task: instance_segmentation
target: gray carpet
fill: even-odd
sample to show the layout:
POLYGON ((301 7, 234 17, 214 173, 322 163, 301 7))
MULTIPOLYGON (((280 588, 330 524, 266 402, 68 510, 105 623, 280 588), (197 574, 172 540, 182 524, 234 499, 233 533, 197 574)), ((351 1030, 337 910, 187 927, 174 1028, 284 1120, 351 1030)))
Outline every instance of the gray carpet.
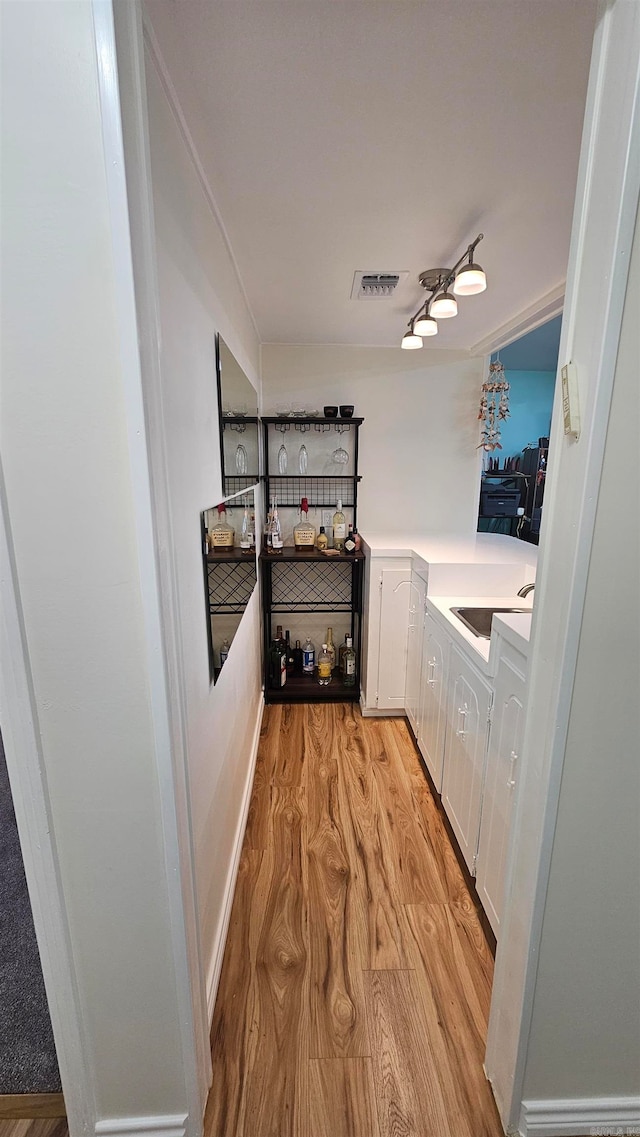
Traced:
POLYGON ((0 1094, 43 1093, 60 1092, 61 1086, 53 1037, 20 847, 1 736, 0 737, 0 1094))

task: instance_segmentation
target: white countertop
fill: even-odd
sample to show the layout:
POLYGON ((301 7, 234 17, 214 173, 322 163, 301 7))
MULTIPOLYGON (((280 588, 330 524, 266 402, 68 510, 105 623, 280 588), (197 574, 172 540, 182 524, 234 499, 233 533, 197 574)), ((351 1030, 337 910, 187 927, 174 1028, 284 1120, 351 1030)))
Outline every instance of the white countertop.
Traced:
POLYGON ((468 536, 453 534, 413 534, 405 532, 394 534, 387 531, 380 533, 366 531, 361 534, 373 557, 408 557, 414 555, 419 557, 429 564, 474 564, 511 563, 536 565, 538 550, 536 546, 504 534, 475 533, 468 536))
POLYGON ((461 647, 484 673, 493 675, 497 664, 495 656, 496 632, 526 656, 528 652, 528 645, 531 623, 532 594, 525 598, 510 596, 491 597, 483 596, 447 596, 427 597, 427 610, 442 623, 446 623, 447 630, 454 642, 461 647), (525 613, 496 614, 493 619, 491 639, 477 636, 450 610, 454 607, 520 607, 530 609, 525 613))

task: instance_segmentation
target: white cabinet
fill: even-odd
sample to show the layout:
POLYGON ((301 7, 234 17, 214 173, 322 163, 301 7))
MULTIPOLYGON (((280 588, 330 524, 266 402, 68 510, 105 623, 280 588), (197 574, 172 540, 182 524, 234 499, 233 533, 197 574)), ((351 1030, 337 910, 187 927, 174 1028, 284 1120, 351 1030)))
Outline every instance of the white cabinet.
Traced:
POLYGON ((524 713, 526 660, 524 656, 502 643, 495 683, 494 705, 488 746, 480 832, 477 860, 477 891, 494 933, 498 936, 501 918, 511 816, 518 770, 524 713))
POLYGON ((449 638, 428 613, 425 618, 422 648, 422 658, 417 740, 419 747, 436 788, 440 792, 442 788, 443 767, 447 716, 448 680, 449 657, 451 644, 449 638))
POLYGON ((418 736, 420 721, 419 711, 420 707, 423 635, 425 616, 425 604, 427 584, 426 574, 412 572, 409 603, 409 612, 405 698, 405 710, 416 737, 418 736))
POLYGON ((363 713, 397 712, 403 713, 405 705, 409 612, 411 600, 411 559, 403 558, 368 558, 365 595, 366 622, 363 694, 363 713))
POLYGON ((449 685, 450 695, 447 712, 447 727, 442 792, 442 801, 470 872, 475 875, 475 860, 478 842, 487 736, 492 697, 491 689, 484 679, 452 644, 450 656, 449 685))

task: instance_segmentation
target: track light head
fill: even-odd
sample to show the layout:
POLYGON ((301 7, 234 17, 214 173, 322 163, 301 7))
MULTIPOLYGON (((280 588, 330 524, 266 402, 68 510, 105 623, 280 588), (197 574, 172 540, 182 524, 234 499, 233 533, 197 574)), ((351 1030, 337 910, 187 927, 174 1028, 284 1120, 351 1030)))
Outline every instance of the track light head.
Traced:
POLYGON ((457 315, 458 309, 456 298, 452 293, 445 291, 437 296, 431 304, 430 311, 433 316, 439 318, 451 318, 457 315))
POLYGON ((438 327, 437 322, 430 313, 428 307, 423 314, 418 316, 414 323, 414 333, 421 337, 435 336, 438 332, 438 327))
POLYGON ((457 274, 452 289, 455 294, 464 296, 477 294, 483 292, 487 286, 486 275, 480 265, 470 261, 467 265, 463 265, 457 274))
POLYGON ((423 343, 421 337, 414 332, 414 320, 410 320, 408 327, 408 330, 403 337, 400 345, 402 349, 409 350, 415 350, 423 347, 423 343))

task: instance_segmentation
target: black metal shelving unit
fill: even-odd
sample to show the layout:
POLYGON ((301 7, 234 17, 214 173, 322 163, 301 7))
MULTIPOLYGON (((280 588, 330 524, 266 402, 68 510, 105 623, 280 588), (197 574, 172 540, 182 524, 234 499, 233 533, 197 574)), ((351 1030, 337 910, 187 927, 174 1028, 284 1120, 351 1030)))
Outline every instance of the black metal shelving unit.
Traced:
MULTIPOLYGON (((265 702, 273 703, 358 701, 360 696, 364 562, 363 552, 328 556, 313 547, 305 551, 286 546, 280 554, 261 552, 260 563, 262 584, 265 702), (269 688, 269 651, 277 623, 285 624, 283 617, 298 614, 347 615, 357 657, 356 683, 345 687, 336 667, 330 684, 320 687, 315 676, 289 676, 284 688, 269 688)), ((357 525, 358 457, 358 434, 363 418, 334 418, 303 416, 276 416, 263 418, 265 470, 264 481, 265 516, 272 497, 276 498, 279 510, 298 509, 302 497, 307 497, 310 507, 334 507, 339 498, 357 525), (333 430, 339 437, 351 433, 353 456, 353 474, 274 474, 269 470, 270 431, 279 432, 284 436, 292 430, 304 435, 311 431, 323 434, 333 430)))

